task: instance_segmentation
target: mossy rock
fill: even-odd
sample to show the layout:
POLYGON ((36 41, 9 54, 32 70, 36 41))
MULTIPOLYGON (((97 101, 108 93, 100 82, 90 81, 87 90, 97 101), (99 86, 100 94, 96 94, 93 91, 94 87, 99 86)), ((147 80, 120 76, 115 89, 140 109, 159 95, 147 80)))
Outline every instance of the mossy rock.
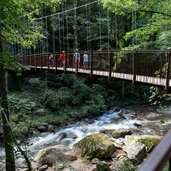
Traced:
POLYGON ((145 145, 148 153, 148 151, 149 151, 156 145, 160 142, 162 138, 161 136, 153 135, 128 135, 126 136, 125 137, 125 145, 128 146, 132 144, 133 143, 137 143, 139 142, 145 145))
POLYGON ((106 159, 111 157, 115 150, 115 147, 113 143, 108 136, 102 133, 98 133, 100 134, 94 134, 87 136, 77 143, 74 146, 77 152, 78 150, 79 152, 79 154, 83 157, 85 157, 89 159, 96 158, 102 159, 106 159))

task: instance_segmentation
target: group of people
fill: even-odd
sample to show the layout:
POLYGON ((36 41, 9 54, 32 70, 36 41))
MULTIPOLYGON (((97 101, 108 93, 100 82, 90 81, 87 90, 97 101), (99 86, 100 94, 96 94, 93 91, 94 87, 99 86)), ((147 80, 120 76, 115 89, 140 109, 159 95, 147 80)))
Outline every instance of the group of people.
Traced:
MULTIPOLYGON (((78 48, 77 50, 76 48, 73 56, 74 62, 74 66, 76 67, 80 67, 80 53, 78 52, 78 48)), ((86 51, 85 50, 83 57, 83 66, 86 70, 88 68, 89 58, 89 57, 86 51)), ((62 51, 59 57, 59 59, 62 63, 64 70, 66 66, 66 55, 65 51, 62 51)), ((49 57, 49 67, 52 67, 53 69, 54 63, 54 55, 51 53, 49 57)))

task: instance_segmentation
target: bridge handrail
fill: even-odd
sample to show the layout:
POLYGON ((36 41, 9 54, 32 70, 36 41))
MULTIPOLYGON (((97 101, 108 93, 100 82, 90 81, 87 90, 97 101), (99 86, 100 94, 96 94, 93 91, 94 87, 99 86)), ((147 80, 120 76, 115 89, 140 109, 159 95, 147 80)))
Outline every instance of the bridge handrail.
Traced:
POLYGON ((158 146, 155 147, 155 148, 149 156, 145 161, 140 168, 137 169, 137 171, 161 171, 167 163, 169 160, 169 167, 168 171, 171 171, 171 130, 169 130, 167 134, 165 136, 161 141, 158 146))

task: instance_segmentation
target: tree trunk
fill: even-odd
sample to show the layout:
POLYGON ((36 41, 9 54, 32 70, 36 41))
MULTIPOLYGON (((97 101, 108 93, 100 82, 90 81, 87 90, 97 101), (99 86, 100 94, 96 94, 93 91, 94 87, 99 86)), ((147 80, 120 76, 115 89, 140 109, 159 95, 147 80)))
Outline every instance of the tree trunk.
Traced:
MULTIPOLYGON (((12 134, 11 136, 9 125, 7 123, 6 119, 3 114, 1 114, 2 116, 3 127, 4 139, 5 150, 6 158, 6 171, 15 171, 15 165, 14 152, 13 143, 12 134)), ((2 56, 3 49, 1 33, 0 35, 0 104, 4 111, 7 117, 8 120, 9 118, 9 113, 8 104, 7 93, 6 72, 4 68, 4 60, 2 56)))

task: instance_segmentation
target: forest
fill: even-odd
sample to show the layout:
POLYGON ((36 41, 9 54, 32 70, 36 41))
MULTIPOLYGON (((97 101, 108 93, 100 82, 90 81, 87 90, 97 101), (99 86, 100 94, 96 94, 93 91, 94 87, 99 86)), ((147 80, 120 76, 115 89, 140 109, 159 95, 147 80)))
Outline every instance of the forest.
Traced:
MULTIPOLYGON (((84 135, 73 137, 69 137, 65 132, 57 137, 61 140, 69 138, 67 146, 73 145, 76 148, 83 148, 84 153, 79 154, 84 158, 86 155, 86 160, 95 162, 95 166, 86 166, 87 171, 93 170, 100 171, 115 170, 115 166, 109 162, 104 163, 93 159, 113 158, 113 152, 117 150, 116 144, 111 143, 110 136, 116 138, 114 134, 109 130, 100 130, 99 127, 104 126, 109 118, 105 114, 104 121, 99 117, 106 112, 120 113, 118 108, 122 108, 129 105, 150 104, 155 105, 154 109, 158 108, 162 109, 166 106, 170 110, 170 106, 169 81, 171 76, 170 71, 171 25, 171 0, 152 0, 148 1, 142 0, 48 0, 0 0, 0 112, 1 116, 0 127, 1 125, 0 135, 3 139, 2 144, 2 148, 4 148, 5 160, 2 160, 2 168, 7 171, 18 171, 17 160, 20 156, 26 163, 25 169, 29 171, 36 169, 40 171, 42 166, 48 165, 44 170, 56 169, 60 170, 72 167, 70 170, 74 169, 74 165, 65 165, 57 162, 60 158, 54 159, 53 163, 44 161, 39 162, 35 169, 30 156, 35 154, 28 154, 23 144, 29 142, 29 138, 38 137, 41 132, 55 132, 58 128, 67 130, 68 124, 76 124, 75 130, 79 129, 77 122, 84 122, 82 126, 86 125, 90 126, 89 131, 93 133, 91 126, 95 126, 93 121, 98 121, 98 128, 100 133, 92 137, 86 131, 78 130, 84 135), (99 53, 104 52, 117 52, 118 56, 111 56, 116 64, 112 66, 112 72, 118 69, 117 63, 122 64, 122 56, 120 52, 125 51, 155 51, 160 52, 168 57, 162 61, 161 71, 155 69, 155 60, 149 66, 154 68, 156 77, 168 78, 167 92, 162 88, 143 85, 135 85, 118 80, 108 80, 104 78, 90 78, 87 76, 82 77, 74 74, 69 74, 46 72, 36 72, 22 62, 25 56, 40 54, 50 55, 52 53, 58 55, 64 50, 67 54, 74 53, 75 48, 81 52, 86 51, 91 54, 94 51, 99 53), (96 138, 109 145, 107 151, 99 152, 98 149, 94 152, 87 151, 87 147, 93 150, 94 146, 92 147, 86 146, 86 142, 91 141, 96 144, 96 138), (12 76, 15 81, 10 81, 12 76), (104 158, 104 154, 109 158, 104 158), (17 86, 17 90, 13 87, 17 86), (106 134, 110 134, 109 138, 106 134)), ((135 161, 126 160, 123 166, 119 166, 118 171, 123 169, 134 170, 142 161, 135 160, 135 161)), ((157 136, 163 136, 169 129, 169 124, 160 129, 161 132, 157 135, 157 127, 151 128, 157 136)), ((157 122, 162 123, 167 122, 170 118, 162 115, 157 122)), ((120 119, 126 119, 125 114, 130 112, 123 110, 122 115, 120 119)), ((141 124, 136 122, 132 126, 139 128, 141 124)), ((155 146, 161 139, 161 137, 156 137, 155 146)), ((140 120, 143 120, 143 114, 139 116, 135 116, 140 120)), ((146 147, 148 153, 153 147, 146 147)), ((145 58, 156 58, 151 55, 145 58)), ((153 143, 153 136, 151 140, 146 140, 153 143)), ((67 147, 63 147, 62 151, 65 151, 67 147)), ((119 71, 124 71, 121 67, 119 71)), ((132 121, 131 116, 128 120, 132 121)), ((158 54, 157 59, 161 57, 158 54)), ((113 121, 110 117, 110 123, 113 121)), ((127 131, 126 135, 130 135, 127 131)), ((76 153, 72 152, 72 156, 76 153)))

